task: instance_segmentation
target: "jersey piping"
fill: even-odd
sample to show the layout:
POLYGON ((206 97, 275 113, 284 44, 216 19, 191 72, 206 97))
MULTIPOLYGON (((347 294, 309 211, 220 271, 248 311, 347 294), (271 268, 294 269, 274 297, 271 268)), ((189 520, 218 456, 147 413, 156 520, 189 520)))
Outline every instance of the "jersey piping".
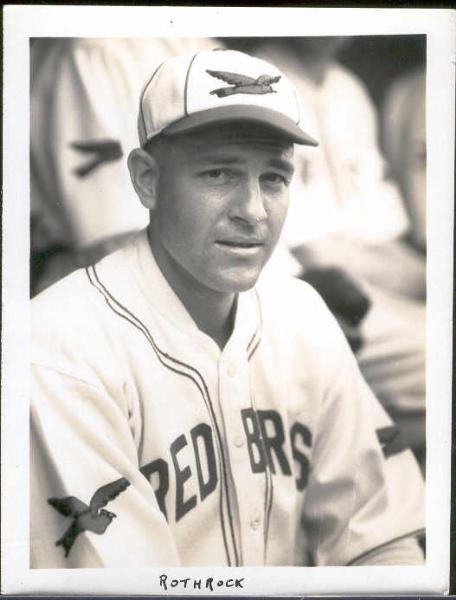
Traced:
POLYGON ((261 306, 257 290, 255 292, 257 303, 259 319, 259 323, 247 347, 247 357, 249 361, 252 358, 257 349, 259 345, 261 340, 262 324, 262 317, 261 306))
MULTIPOLYGON (((271 512, 273 500, 273 479, 269 463, 266 460, 265 477, 265 491, 264 514, 264 562, 266 565, 267 547, 271 512)), ((257 349, 261 341, 262 323, 263 325, 262 316, 261 305, 257 290, 255 290, 259 320, 258 325, 247 347, 248 360, 250 361, 257 349)), ((256 410, 254 398, 251 395, 251 405, 254 410, 255 418, 260 436, 261 443, 263 452, 266 458, 267 454, 262 429, 258 420, 258 414, 256 410)))
POLYGON ((425 529, 421 528, 391 539, 368 550, 359 555, 347 563, 346 566, 350 566, 357 562, 363 558, 385 546, 409 537, 415 537, 421 534, 425 533, 425 529))
POLYGON ((266 565, 267 545, 271 512, 273 500, 273 480, 270 466, 266 456, 268 456, 261 426, 259 422, 258 415, 253 396, 251 396, 251 404, 254 411, 254 416, 258 429, 261 442, 262 450, 266 459, 265 468, 265 491, 264 514, 264 562, 266 565))
POLYGON ((90 283, 104 298, 106 303, 113 312, 131 324, 143 334, 153 349, 158 359, 162 365, 177 374, 189 378, 196 386, 202 397, 207 408, 216 433, 217 447, 219 455, 219 468, 222 476, 221 485, 220 512, 222 532, 228 565, 232 565, 231 557, 228 546, 223 511, 223 499, 226 504, 231 537, 233 546, 235 566, 240 566, 239 558, 227 483, 226 461, 219 427, 212 404, 208 389, 203 377, 195 368, 174 358, 159 348, 144 323, 116 299, 112 295, 102 283, 94 266, 86 268, 86 273, 90 283), (179 367, 188 369, 190 373, 180 370, 179 367), (167 360, 174 364, 168 364, 167 360))

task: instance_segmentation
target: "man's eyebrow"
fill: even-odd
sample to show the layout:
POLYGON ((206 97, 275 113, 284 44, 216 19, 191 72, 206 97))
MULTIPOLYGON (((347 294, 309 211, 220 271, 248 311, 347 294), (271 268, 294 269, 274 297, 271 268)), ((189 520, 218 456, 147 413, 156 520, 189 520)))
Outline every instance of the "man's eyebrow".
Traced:
POLYGON ((292 162, 288 160, 276 158, 274 158, 269 161, 270 166, 276 168, 283 170, 291 176, 294 172, 295 170, 294 166, 292 162))
MULTIPOLYGON (((221 154, 205 152, 200 154, 196 154, 194 157, 195 161, 199 163, 208 163, 220 165, 226 165, 241 164, 244 162, 240 157, 221 154)), ((284 171, 291 176, 294 172, 294 166, 292 162, 286 159, 272 158, 268 163, 270 167, 276 168, 284 171)))
POLYGON ((233 156, 214 153, 206 152, 201 153, 194 153, 194 160, 198 162, 207 163, 205 162, 227 165, 238 163, 242 163, 242 160, 238 157, 233 155, 233 156))

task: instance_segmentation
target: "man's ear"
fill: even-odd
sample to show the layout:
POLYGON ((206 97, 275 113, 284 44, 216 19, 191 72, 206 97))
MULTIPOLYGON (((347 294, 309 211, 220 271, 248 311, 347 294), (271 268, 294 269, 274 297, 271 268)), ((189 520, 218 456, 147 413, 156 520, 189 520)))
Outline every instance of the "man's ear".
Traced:
POLYGON ((154 157, 141 148, 137 148, 132 151, 128 158, 128 166, 131 178, 134 188, 142 203, 147 209, 152 210, 155 208, 157 202, 159 173, 158 165, 154 157))

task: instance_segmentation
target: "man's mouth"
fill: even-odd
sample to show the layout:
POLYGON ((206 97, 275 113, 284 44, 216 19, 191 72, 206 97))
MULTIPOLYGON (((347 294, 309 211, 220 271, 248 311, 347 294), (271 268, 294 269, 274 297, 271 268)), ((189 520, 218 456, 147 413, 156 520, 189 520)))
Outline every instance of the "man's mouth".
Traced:
POLYGON ((236 239, 232 240, 218 240, 215 242, 219 245, 228 247, 233 248, 255 248, 263 246, 265 242, 256 239, 252 240, 252 239, 247 240, 236 239))
POLYGON ((219 249, 225 253, 234 257, 243 258, 254 257, 258 255, 262 252, 265 242, 258 239, 251 239, 247 240, 243 239, 230 239, 228 240, 218 240, 214 243, 219 249))

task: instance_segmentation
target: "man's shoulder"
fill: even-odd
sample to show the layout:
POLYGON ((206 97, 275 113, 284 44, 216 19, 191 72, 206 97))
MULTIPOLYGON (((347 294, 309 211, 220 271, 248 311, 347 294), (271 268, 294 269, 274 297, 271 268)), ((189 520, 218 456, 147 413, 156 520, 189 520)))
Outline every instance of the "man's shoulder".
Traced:
POLYGON ((326 390, 334 381, 340 365, 349 354, 349 347, 337 322, 316 290, 305 282, 293 277, 277 277, 275 281, 262 282, 258 289, 260 301, 262 329, 262 343, 268 362, 277 361, 277 371, 288 373, 287 377, 305 380, 310 389, 318 396, 318 390, 326 390))
POLYGON ((103 327, 103 313, 110 314, 106 309, 106 303, 105 296, 101 295, 102 285, 99 281, 99 273, 108 282, 117 282, 126 288, 131 287, 132 269, 128 268, 130 248, 124 247, 103 258, 96 265, 78 269, 60 280, 39 294, 31 300, 32 331, 34 335, 44 334, 47 338, 46 332, 51 331, 60 337, 71 332, 86 332, 91 330, 95 331, 103 327))
POLYGON ((31 358, 34 365, 59 371, 86 381, 97 381, 102 373, 107 374, 107 380, 119 372, 123 347, 126 341, 122 327, 123 323, 108 306, 109 299, 106 293, 102 293, 104 285, 110 286, 114 276, 118 279, 117 286, 131 287, 132 274, 124 281, 123 274, 128 271, 122 259, 122 251, 117 251, 103 259, 94 266, 76 270, 35 297, 31 302, 31 358), (103 277, 103 284, 97 276, 103 277))
POLYGON ((83 348, 88 339, 98 338, 97 331, 104 327, 97 316, 97 300, 92 289, 85 269, 78 269, 52 285, 31 300, 31 328, 32 356, 43 358, 48 354, 52 355, 65 352, 66 348, 75 350, 83 348))
POLYGON ((319 293, 309 284, 295 277, 287 275, 270 274, 259 282, 257 288, 261 301, 262 310, 265 321, 273 326, 287 330, 298 336, 315 342, 322 337, 328 339, 340 338, 340 330, 334 318, 319 293))
POLYGON ((81 300, 90 292, 86 269, 79 268, 51 285, 41 292, 31 300, 31 305, 32 315, 44 315, 49 312, 53 314, 59 314, 60 310, 67 312, 74 309, 81 308, 81 300))

